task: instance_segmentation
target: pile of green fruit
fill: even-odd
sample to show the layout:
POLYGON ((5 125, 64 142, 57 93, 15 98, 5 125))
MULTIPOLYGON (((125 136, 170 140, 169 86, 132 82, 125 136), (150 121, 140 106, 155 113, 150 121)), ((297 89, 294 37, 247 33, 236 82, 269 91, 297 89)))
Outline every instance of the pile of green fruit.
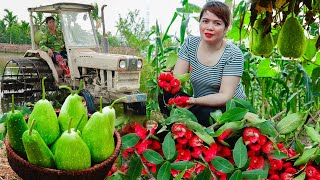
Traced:
POLYGON ((14 97, 12 97, 12 111, 8 113, 7 119, 8 137, 11 146, 18 155, 27 160, 32 164, 48 168, 55 168, 61 170, 80 170, 89 168, 94 165, 104 161, 114 152, 115 144, 113 136, 114 130, 115 112, 113 108, 113 104, 102 109, 102 99, 100 99, 100 111, 93 113, 89 119, 85 108, 82 102, 82 98, 77 94, 81 91, 82 85, 81 80, 79 89, 75 93, 70 87, 64 86, 59 87, 68 89, 71 93, 65 100, 58 116, 50 102, 45 99, 45 92, 44 83, 45 77, 42 80, 42 99, 36 103, 32 112, 26 122, 21 112, 14 109, 14 97))

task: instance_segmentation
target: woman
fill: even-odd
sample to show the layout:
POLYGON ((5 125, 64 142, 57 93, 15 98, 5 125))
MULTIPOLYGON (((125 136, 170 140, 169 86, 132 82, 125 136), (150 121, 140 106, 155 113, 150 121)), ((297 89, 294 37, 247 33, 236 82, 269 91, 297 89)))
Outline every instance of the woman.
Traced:
POLYGON ((210 1, 205 4, 200 14, 200 23, 199 27, 200 31, 200 37, 192 36, 187 37, 182 46, 179 53, 178 59, 173 72, 175 74, 184 74, 189 72, 191 75, 190 80, 192 84, 194 95, 186 102, 193 107, 189 108, 197 118, 199 123, 207 127, 209 124, 210 113, 219 109, 224 112, 225 108, 226 102, 234 97, 244 99, 246 98, 240 81, 243 71, 243 55, 240 49, 235 45, 230 42, 227 42, 224 38, 230 24, 230 11, 227 5, 218 1, 210 1))

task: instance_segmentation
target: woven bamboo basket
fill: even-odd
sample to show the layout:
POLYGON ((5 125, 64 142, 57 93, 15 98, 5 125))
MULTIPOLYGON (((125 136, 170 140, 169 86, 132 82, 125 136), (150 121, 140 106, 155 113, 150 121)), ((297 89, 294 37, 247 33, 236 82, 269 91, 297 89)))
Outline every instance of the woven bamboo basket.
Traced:
POLYGON ((8 161, 12 169, 16 172, 18 176, 25 180, 36 180, 40 179, 51 180, 92 180, 101 180, 105 179, 112 166, 119 154, 121 147, 121 136, 116 130, 114 131, 115 149, 113 153, 108 159, 99 164, 96 164, 90 168, 82 170, 59 170, 55 169, 45 168, 31 164, 26 160, 22 158, 11 148, 8 136, 6 136, 5 141, 7 155, 8 161))

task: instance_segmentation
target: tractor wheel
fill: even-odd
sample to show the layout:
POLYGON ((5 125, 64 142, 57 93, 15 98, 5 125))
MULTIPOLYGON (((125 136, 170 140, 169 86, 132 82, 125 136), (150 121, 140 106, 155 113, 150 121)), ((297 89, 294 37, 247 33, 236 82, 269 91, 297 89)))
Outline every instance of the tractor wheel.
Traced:
POLYGON ((86 103, 87 110, 89 114, 94 114, 92 113, 96 112, 95 103, 94 105, 94 100, 91 94, 88 90, 82 89, 79 94, 79 95, 83 97, 86 103))

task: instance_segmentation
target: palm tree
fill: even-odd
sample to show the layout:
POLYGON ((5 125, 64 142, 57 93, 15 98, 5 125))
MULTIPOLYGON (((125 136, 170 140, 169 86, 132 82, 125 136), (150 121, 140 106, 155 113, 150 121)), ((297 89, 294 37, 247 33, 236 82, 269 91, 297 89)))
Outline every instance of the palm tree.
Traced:
POLYGON ((28 42, 30 38, 30 28, 29 23, 23 20, 22 19, 20 26, 20 30, 21 28, 22 34, 24 36, 22 36, 24 40, 23 40, 24 42, 22 43, 28 44, 27 40, 28 42))
POLYGON ((7 14, 5 15, 3 20, 7 23, 7 26, 9 33, 10 40, 9 43, 12 44, 12 34, 11 29, 12 31, 12 26, 17 23, 17 16, 12 14, 14 13, 13 12, 7 9, 4 9, 4 10, 7 14))
POLYGON ((92 4, 93 8, 92 13, 92 17, 94 21, 95 19, 96 25, 96 27, 97 29, 101 27, 101 16, 100 18, 98 11, 99 13, 99 7, 97 3, 96 2, 92 4))
POLYGON ((6 32, 5 34, 6 30, 6 26, 4 20, 2 20, 4 19, 0 20, 0 43, 5 43, 6 41, 6 32))

